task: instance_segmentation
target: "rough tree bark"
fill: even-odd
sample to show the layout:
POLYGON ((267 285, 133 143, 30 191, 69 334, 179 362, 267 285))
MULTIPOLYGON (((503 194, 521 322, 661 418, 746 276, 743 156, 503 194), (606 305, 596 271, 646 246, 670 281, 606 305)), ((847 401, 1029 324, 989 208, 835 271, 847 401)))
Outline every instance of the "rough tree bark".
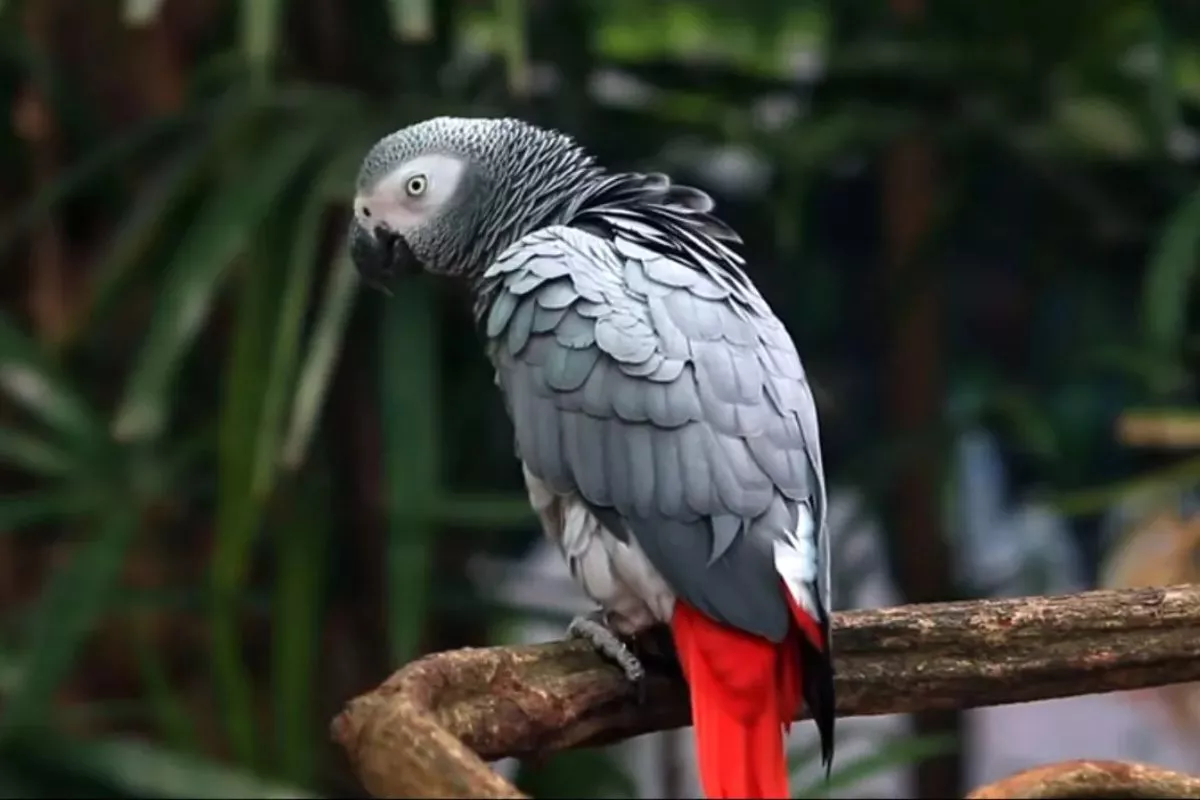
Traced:
MULTIPOLYGON (((914 605, 836 614, 833 628, 840 716, 966 708, 1131 689, 1200 680, 1200 586, 1181 586, 1046 597, 914 605)), ((379 797, 454 797, 517 798, 523 795, 484 763, 505 756, 529 757, 564 748, 604 743, 690 724, 686 689, 674 665, 650 665, 647 701, 639 706, 622 674, 579 641, 544 645, 471 649, 429 655, 403 668, 373 691, 350 702, 331 728, 368 792, 379 797)), ((1076 797, 1081 789, 1096 797, 1165 796, 1152 789, 1170 778, 1176 797, 1200 797, 1200 782, 1187 776, 1167 775, 1144 766, 1103 762, 1074 762, 1052 767, 1050 773, 1014 776, 1015 786, 984 787, 972 797, 1076 797)))
POLYGON ((1200 778, 1152 766, 1130 762, 1074 760, 1029 769, 976 790, 967 796, 967 800, 1009 800, 1013 798, 1076 798, 1091 800, 1102 798, 1200 798, 1200 778))

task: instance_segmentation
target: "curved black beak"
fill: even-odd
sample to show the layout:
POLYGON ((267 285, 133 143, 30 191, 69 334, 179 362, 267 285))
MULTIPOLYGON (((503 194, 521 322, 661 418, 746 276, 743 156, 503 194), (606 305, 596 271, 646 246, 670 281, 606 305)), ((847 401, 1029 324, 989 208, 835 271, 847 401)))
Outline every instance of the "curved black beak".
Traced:
POLYGON ((420 272, 421 265, 403 237, 384 228, 377 228, 372 231, 366 229, 356 220, 352 220, 349 245, 351 258, 365 284, 389 294, 388 284, 401 274, 420 272))

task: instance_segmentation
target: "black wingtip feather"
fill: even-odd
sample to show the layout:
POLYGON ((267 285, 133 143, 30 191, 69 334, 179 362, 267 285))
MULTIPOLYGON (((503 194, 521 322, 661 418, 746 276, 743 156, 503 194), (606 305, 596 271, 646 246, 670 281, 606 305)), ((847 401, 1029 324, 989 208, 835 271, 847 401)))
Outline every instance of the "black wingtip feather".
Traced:
POLYGON ((828 648, 823 652, 801 636, 800 649, 802 664, 802 693, 804 701, 817 727, 821 745, 822 764, 825 768, 826 780, 830 779, 835 746, 835 732, 836 712, 833 663, 828 654, 828 648))

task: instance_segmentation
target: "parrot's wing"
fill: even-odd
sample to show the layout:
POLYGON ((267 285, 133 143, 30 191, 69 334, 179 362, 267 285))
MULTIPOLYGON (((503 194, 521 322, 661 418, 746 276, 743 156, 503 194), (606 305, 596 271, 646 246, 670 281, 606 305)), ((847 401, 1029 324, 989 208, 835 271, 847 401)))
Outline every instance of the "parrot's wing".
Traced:
MULTIPOLYGON (((507 396, 520 456, 532 473, 557 491, 577 490, 616 536, 632 536, 680 598, 717 619, 779 642, 788 631, 789 613, 776 576, 784 577, 797 600, 822 622, 828 609, 828 577, 823 571, 825 500, 815 406, 800 360, 784 328, 746 279, 697 266, 702 250, 682 260, 662 238, 637 240, 636 221, 627 221, 626 236, 615 223, 606 236, 563 225, 535 231, 506 250, 483 278, 495 295, 484 323, 499 381, 507 396), (789 546, 786 570, 779 570, 776 541, 789 546)), ((715 255, 736 258, 718 242, 708 249, 715 255)))

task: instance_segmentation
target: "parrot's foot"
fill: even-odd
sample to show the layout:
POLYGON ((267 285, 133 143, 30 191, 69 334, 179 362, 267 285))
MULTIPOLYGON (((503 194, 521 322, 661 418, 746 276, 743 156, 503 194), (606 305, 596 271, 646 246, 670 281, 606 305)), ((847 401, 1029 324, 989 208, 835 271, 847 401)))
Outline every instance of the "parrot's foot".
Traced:
POLYGON ((599 653, 613 661, 621 668, 629 681, 633 683, 641 700, 646 673, 642 663, 626 643, 606 625, 604 612, 598 611, 588 615, 579 616, 572 620, 567 631, 569 637, 583 639, 589 642, 599 653))

